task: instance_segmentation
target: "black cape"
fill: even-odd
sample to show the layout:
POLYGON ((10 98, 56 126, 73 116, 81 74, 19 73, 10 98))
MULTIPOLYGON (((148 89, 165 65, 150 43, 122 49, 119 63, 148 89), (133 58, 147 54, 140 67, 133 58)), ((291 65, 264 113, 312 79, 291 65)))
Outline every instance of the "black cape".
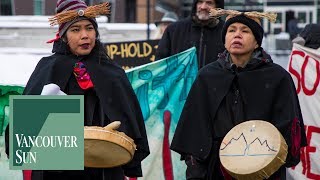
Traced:
POLYGON ((217 61, 210 64, 201 69, 190 91, 176 129, 171 145, 171 149, 181 154, 183 158, 187 155, 191 155, 203 162, 210 161, 216 161, 207 168, 216 171, 217 167, 219 150, 220 145, 223 138, 230 129, 241 122, 235 122, 230 118, 228 113, 220 114, 221 106, 235 81, 242 97, 243 105, 241 115, 244 119, 242 121, 258 119, 267 121, 271 123, 281 132, 287 143, 289 152, 287 157, 285 166, 290 167, 296 165, 300 160, 300 147, 305 146, 307 142, 299 103, 294 84, 289 73, 280 66, 273 63, 269 55, 268 55, 261 49, 261 57, 255 59, 241 70, 235 70, 227 58, 227 52, 223 53, 217 61))
MULTIPOLYGON (((23 94, 28 95, 40 95, 44 85, 52 83, 56 84, 60 87, 62 91, 69 91, 74 92, 73 89, 81 89, 72 87, 76 84, 73 72, 73 68, 75 63, 80 61, 83 62, 89 74, 94 85, 94 95, 98 100, 102 110, 110 121, 120 120, 121 124, 118 130, 124 133, 133 139, 137 147, 132 161, 127 164, 122 166, 123 171, 126 176, 134 177, 138 177, 142 176, 141 161, 150 154, 144 122, 140 106, 133 89, 123 69, 112 61, 110 59, 104 51, 103 47, 99 41, 97 41, 96 46, 89 55, 81 57, 76 56, 70 53, 66 44, 61 40, 55 42, 53 49, 54 54, 48 57, 44 57, 39 61, 26 86, 23 94)), ((102 179, 109 179, 106 177, 102 179)))

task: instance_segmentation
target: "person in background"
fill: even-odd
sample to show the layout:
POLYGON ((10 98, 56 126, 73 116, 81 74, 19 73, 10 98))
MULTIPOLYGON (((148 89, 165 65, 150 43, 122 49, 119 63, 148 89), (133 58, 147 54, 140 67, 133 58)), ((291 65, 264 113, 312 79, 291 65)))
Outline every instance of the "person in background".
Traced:
POLYGON ((305 26, 305 27, 298 36, 294 39, 291 41, 294 43, 300 44, 300 45, 314 49, 316 49, 320 48, 320 24, 309 24, 305 26))
POLYGON ((160 21, 156 21, 155 24, 157 26, 157 30, 155 35, 154 38, 155 39, 161 39, 162 36, 164 32, 168 25, 170 25, 172 23, 177 21, 178 19, 178 15, 177 17, 176 13, 172 12, 166 12, 163 16, 160 21))
POLYGON ((171 145, 171 149, 181 155, 187 166, 186 175, 186 179, 203 179, 207 180, 226 179, 232 178, 226 171, 220 163, 219 152, 221 143, 226 134, 235 126, 245 121, 258 119, 270 122, 277 128, 284 138, 288 146, 288 153, 285 164, 269 178, 286 180, 286 172, 285 167, 291 167, 297 165, 300 160, 300 148, 306 145, 306 138, 300 106, 293 80, 288 72, 280 66, 274 63, 269 55, 262 49, 261 44, 264 30, 261 26, 260 17, 267 17, 271 20, 275 21, 275 14, 246 12, 242 13, 237 11, 225 10, 219 10, 212 10, 212 14, 219 16, 228 15, 222 31, 222 40, 225 46, 226 50, 216 61, 207 65, 200 70, 194 83, 189 93, 177 126, 171 145))
POLYGON ((219 53, 223 52, 224 48, 223 44, 221 40, 221 32, 224 22, 219 18, 209 18, 209 13, 211 8, 224 8, 224 0, 194 0, 190 17, 185 18, 187 19, 180 20, 168 26, 163 35, 159 43, 158 48, 156 52, 156 60, 171 56, 195 46, 197 50, 198 66, 200 68, 207 64, 216 60, 219 53))
POLYGON ((287 14, 288 14, 287 31, 288 32, 290 36, 290 40, 292 41, 293 39, 297 37, 297 36, 300 32, 300 29, 298 27, 299 20, 294 16, 294 12, 292 11, 288 11, 287 14))
POLYGON ((55 84, 67 95, 84 95, 84 126, 105 126, 116 120, 122 122, 118 130, 132 138, 137 146, 133 159, 127 164, 118 167, 110 168, 94 168, 84 167, 83 171, 70 170, 52 171, 32 171, 32 180, 67 180, 74 179, 97 180, 122 180, 126 177, 142 177, 141 161, 147 157, 149 153, 149 149, 143 117, 137 98, 123 69, 114 63, 108 56, 105 49, 99 39, 98 25, 94 16, 101 15, 108 15, 111 11, 108 3, 88 7, 82 0, 58 0, 56 8, 56 15, 51 20, 51 25, 59 24, 59 29, 56 38, 50 41, 54 43, 52 51, 54 54, 48 57, 44 57, 40 60, 28 81, 23 93, 25 95, 40 95, 44 87, 49 84, 55 84))

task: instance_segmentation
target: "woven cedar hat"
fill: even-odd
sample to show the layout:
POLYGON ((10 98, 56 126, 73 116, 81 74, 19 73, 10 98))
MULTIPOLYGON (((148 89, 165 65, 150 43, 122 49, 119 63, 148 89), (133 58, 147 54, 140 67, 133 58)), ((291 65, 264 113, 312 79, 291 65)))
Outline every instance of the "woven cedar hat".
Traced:
POLYGON ((263 37, 264 31, 261 25, 260 18, 267 18, 270 22, 275 22, 277 15, 274 13, 269 12, 265 12, 263 13, 254 11, 250 12, 241 12, 233 10, 226 10, 217 8, 213 8, 210 12, 210 16, 213 17, 219 17, 227 14, 226 21, 222 30, 222 42, 225 43, 225 38, 228 27, 232 24, 238 22, 244 24, 250 28, 259 46, 261 46, 262 41, 263 37))
POLYGON ((79 21, 84 20, 89 20, 97 30, 98 25, 95 18, 100 15, 109 15, 110 13, 110 7, 108 2, 93 6, 87 6, 86 3, 81 0, 59 0, 57 1, 56 10, 56 15, 50 18, 49 17, 50 26, 59 25, 59 28, 56 39, 47 42, 51 42, 55 41, 64 35, 68 28, 73 24, 79 21))

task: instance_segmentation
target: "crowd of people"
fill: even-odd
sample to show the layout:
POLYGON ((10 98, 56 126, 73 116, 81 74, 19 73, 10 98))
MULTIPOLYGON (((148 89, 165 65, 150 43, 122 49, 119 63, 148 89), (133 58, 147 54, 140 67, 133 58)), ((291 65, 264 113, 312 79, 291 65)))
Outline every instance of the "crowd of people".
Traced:
MULTIPOLYGON (((171 145, 171 149, 180 154, 182 160, 187 164, 186 179, 204 179, 208 180, 219 179, 227 179, 228 174, 221 165, 219 157, 219 149, 223 138, 232 128, 241 123, 254 119, 258 119, 269 122, 275 126, 283 136, 288 147, 288 153, 284 165, 274 172, 270 179, 286 179, 285 168, 297 165, 300 160, 300 148, 306 146, 306 136, 299 102, 293 81, 289 73, 279 65, 273 63, 273 59, 261 46, 264 35, 264 30, 261 24, 261 19, 267 17, 271 22, 275 18, 272 14, 264 12, 240 12, 232 10, 224 10, 224 0, 194 0, 190 17, 178 20, 178 16, 172 12, 166 13, 160 21, 156 23, 159 29, 156 39, 160 39, 155 59, 162 59, 186 50, 192 47, 196 47, 199 73, 191 88, 179 120, 171 145)), ((79 179, 112 180, 143 176, 141 163, 150 153, 144 122, 138 100, 123 70, 109 58, 99 39, 98 25, 95 19, 96 15, 108 15, 110 11, 96 11, 100 13, 94 15, 86 12, 89 8, 82 0, 58 0, 56 8, 56 14, 52 22, 59 25, 59 30, 53 42, 52 56, 42 58, 37 65, 28 82, 23 94, 28 95, 40 95, 44 86, 51 83, 55 84, 65 93, 69 95, 84 95, 85 103, 85 126, 104 126, 116 120, 121 120, 120 130, 133 139, 138 147, 132 161, 125 165, 112 168, 91 168, 87 167, 82 171, 32 171, 32 180, 45 179, 79 179), (66 14, 73 11, 78 13, 66 14), (63 18, 68 15, 72 18, 63 18)), ((308 25, 299 35, 300 39, 295 39, 297 32, 292 37, 295 41, 312 48, 319 48, 319 38, 310 38, 310 32, 319 29, 319 25, 308 25)), ((6 142, 6 149, 8 154, 9 141, 6 142)), ((294 28, 294 21, 288 26, 294 28)), ((9 136, 7 127, 6 137, 9 136)))

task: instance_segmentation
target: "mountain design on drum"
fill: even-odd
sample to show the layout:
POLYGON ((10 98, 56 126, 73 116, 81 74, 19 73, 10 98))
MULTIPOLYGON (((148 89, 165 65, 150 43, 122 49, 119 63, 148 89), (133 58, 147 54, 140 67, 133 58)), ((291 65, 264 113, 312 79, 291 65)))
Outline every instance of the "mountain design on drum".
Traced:
POLYGON ((234 137, 226 143, 222 142, 223 144, 221 145, 220 152, 220 156, 270 156, 275 155, 278 151, 273 148, 274 147, 271 148, 267 140, 262 141, 257 137, 251 142, 249 144, 244 134, 242 132, 238 138, 234 138, 234 137), (225 146, 222 145, 224 144, 225 146))

